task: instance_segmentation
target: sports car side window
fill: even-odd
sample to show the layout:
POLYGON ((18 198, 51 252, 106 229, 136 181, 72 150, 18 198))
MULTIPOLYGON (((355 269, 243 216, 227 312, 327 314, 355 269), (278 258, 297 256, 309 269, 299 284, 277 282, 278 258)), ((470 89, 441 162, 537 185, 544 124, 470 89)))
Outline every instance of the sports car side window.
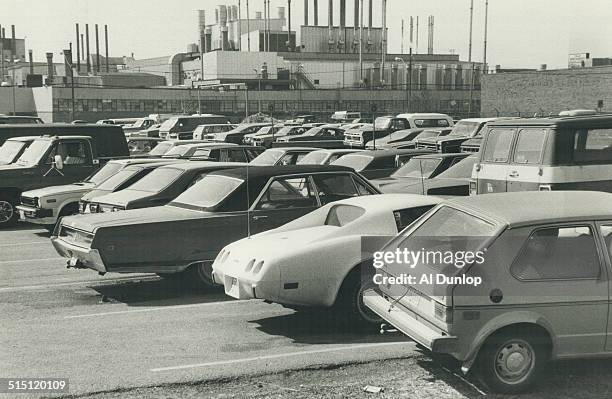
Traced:
POLYGON ((536 230, 531 234, 523 246, 521 252, 512 265, 510 270, 515 277, 520 280, 591 279, 598 278, 600 273, 600 265, 594 238, 590 227, 586 226, 562 227, 544 228, 536 230))
POLYGON ((317 203, 313 188, 308 177, 299 177, 295 178, 278 178, 273 181, 264 193, 255 209, 263 210, 286 209, 295 208, 316 207, 317 203))

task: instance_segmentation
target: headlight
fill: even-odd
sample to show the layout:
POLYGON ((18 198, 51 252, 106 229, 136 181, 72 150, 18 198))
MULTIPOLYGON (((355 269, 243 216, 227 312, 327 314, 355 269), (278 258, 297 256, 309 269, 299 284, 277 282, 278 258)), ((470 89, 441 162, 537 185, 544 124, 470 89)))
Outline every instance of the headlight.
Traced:
POLYGON ((83 201, 80 201, 79 204, 79 211, 80 213, 84 213, 85 212, 87 207, 87 203, 83 201))
POLYGON ((91 203, 90 203, 88 207, 90 213, 98 213, 100 210, 99 204, 91 203))

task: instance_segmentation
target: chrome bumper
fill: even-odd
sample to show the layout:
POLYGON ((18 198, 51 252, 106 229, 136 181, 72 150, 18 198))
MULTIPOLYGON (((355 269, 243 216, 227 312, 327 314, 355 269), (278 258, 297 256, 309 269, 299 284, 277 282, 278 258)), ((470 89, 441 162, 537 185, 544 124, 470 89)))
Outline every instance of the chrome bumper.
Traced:
POLYGON ((94 249, 80 247, 67 242, 59 237, 53 236, 51 239, 52 244, 57 252, 63 257, 68 258, 67 265, 68 267, 79 268, 89 268, 105 274, 107 270, 102 260, 98 250, 94 249))
POLYGON ((415 341, 432 351, 438 353, 445 353, 449 354, 457 352, 457 337, 444 335, 428 326, 397 307, 392 307, 390 302, 374 290, 366 290, 363 295, 363 300, 366 306, 415 341))

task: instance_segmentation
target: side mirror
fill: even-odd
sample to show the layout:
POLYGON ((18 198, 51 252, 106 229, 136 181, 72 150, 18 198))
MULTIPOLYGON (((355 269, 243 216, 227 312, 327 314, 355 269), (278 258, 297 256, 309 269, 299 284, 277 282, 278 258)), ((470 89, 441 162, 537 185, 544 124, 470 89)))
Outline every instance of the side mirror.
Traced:
POLYGON ((53 166, 58 170, 62 170, 64 165, 62 157, 59 155, 55 155, 54 158, 53 162, 53 166))

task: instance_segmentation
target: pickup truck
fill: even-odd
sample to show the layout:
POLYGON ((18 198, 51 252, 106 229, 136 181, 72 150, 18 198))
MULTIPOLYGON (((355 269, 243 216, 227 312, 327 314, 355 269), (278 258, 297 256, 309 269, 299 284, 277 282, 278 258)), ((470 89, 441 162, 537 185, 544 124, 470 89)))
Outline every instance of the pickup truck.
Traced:
POLYGON ((18 219, 18 213, 15 206, 19 203, 22 192, 52 186, 82 181, 98 169, 111 158, 128 157, 129 153, 125 137, 119 128, 120 135, 105 135, 103 145, 97 145, 97 140, 89 136, 41 136, 35 139, 14 163, 0 167, 0 228, 5 228, 15 223, 18 219))
POLYGON ((451 117, 445 114, 431 113, 405 113, 394 116, 392 115, 382 116, 375 119, 373 127, 371 127, 349 130, 345 132, 345 137, 344 144, 349 147, 354 148, 365 148, 368 143, 373 141, 375 146, 376 140, 380 139, 400 130, 412 129, 439 128, 453 126, 453 121, 451 117))
POLYGON ((460 120, 453 128, 449 134, 445 136, 438 136, 427 138, 419 139, 415 146, 418 148, 434 150, 441 153, 452 153, 459 152, 463 143, 471 139, 476 139, 478 149, 479 148, 482 131, 484 127, 487 123, 495 120, 497 118, 470 118, 460 120))

